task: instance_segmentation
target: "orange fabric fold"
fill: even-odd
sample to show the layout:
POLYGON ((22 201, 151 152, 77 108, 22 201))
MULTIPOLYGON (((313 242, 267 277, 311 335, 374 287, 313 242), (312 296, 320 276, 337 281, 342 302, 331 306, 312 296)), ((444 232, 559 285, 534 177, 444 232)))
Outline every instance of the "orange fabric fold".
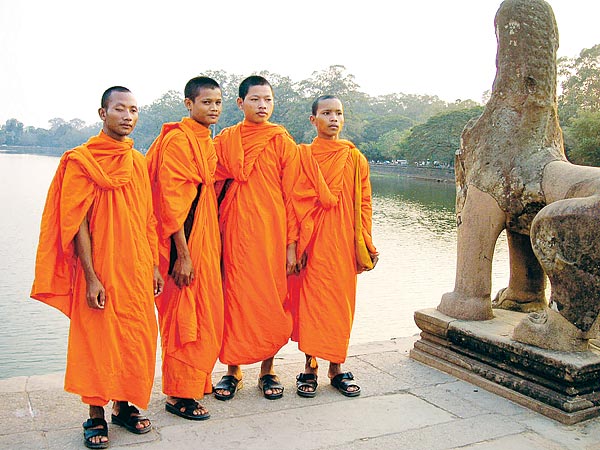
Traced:
POLYGON ((203 394, 212 392, 211 374, 219 354, 223 330, 223 298, 220 265, 221 246, 214 181, 217 160, 209 129, 188 118, 184 118, 181 122, 165 124, 146 155, 152 187, 154 207, 158 223, 160 260, 159 269, 166 282, 164 292, 156 299, 161 335, 163 364, 162 369, 163 392, 167 395, 185 398, 201 398, 203 394), (201 188, 193 219, 193 225, 187 242, 195 274, 195 278, 189 287, 178 288, 168 273, 171 244, 171 235, 182 228, 197 194, 199 184, 201 188))
POLYGON ((156 228, 149 181, 144 157, 134 149, 132 140, 116 141, 102 132, 83 145, 63 154, 51 185, 42 217, 34 280, 31 297, 57 308, 70 318, 70 328, 64 389, 101 404, 113 399, 129 401, 143 408, 147 407, 154 376, 157 331, 153 292, 153 266, 158 260, 156 228), (79 261, 75 254, 73 240, 86 214, 92 239, 92 256, 95 271, 106 290, 105 310, 93 310, 87 306, 85 278, 79 261))
POLYGON ((297 223, 289 197, 300 169, 296 145, 284 128, 271 123, 255 124, 244 121, 236 126, 226 129, 214 139, 221 170, 225 177, 233 179, 220 207, 220 221, 223 243, 225 322, 220 360, 225 364, 236 365, 253 363, 272 357, 289 340, 292 326, 290 312, 284 308, 286 293, 286 247, 289 242, 295 242, 298 236, 297 223))
MULTIPOLYGON (((288 276, 288 301, 294 316, 294 327, 292 339, 298 342, 300 350, 310 355, 336 363, 345 362, 355 308, 356 284, 356 266, 354 224, 354 186, 355 168, 350 152, 357 151, 349 140, 328 140, 317 137, 310 145, 299 145, 299 151, 303 172, 294 189, 292 203, 300 224, 300 235, 297 254, 307 253, 307 266, 299 275, 288 276)), ((376 252, 371 235, 371 192, 368 163, 362 153, 359 159, 363 198, 361 209, 364 239, 371 252, 376 252)))

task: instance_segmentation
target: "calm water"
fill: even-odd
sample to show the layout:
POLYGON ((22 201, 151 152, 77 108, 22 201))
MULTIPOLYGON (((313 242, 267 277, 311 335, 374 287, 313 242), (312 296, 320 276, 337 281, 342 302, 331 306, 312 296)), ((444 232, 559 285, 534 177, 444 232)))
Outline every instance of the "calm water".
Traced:
MULTIPOLYGON (((374 174, 372 180, 374 191, 374 239, 382 257, 375 271, 359 275, 357 308, 351 343, 361 343, 411 335, 419 331, 413 321, 413 312, 418 309, 436 306, 442 294, 452 289, 454 285, 456 241, 454 218, 454 185, 450 183, 438 183, 405 178, 381 177, 374 174)), ((58 164, 58 157, 0 153, 0 204, 3 208, 0 220, 0 316, 4 322, 0 330, 0 378, 64 371, 68 326, 68 320, 56 310, 29 298, 41 215, 48 187, 58 164)), ((505 285, 508 278, 508 257, 504 237, 497 247, 494 263, 493 292, 505 285)))

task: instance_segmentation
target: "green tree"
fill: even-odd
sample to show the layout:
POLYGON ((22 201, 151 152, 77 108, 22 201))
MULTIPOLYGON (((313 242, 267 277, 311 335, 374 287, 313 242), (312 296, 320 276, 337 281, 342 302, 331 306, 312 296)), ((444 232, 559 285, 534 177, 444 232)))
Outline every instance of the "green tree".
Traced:
POLYGON ((380 154, 378 159, 389 160, 396 160, 401 154, 401 149, 400 144, 410 132, 407 130, 401 131, 396 128, 381 135, 377 140, 376 146, 380 154))
POLYGON ((163 123, 168 122, 179 121, 183 117, 187 116, 188 112, 183 103, 183 95, 177 91, 171 90, 166 93, 160 98, 149 105, 140 107, 139 118, 138 124, 131 136, 135 141, 136 147, 142 151, 147 150, 150 145, 160 132, 163 123))
POLYGON ((447 104, 436 96, 408 94, 400 93, 395 93, 376 97, 365 103, 364 107, 370 109, 376 116, 383 117, 389 115, 396 115, 406 117, 414 121, 414 123, 419 123, 423 122, 433 115, 443 112, 447 108, 447 104))
POLYGON ((275 106, 271 121, 282 125, 287 129, 297 142, 306 142, 312 132, 312 126, 309 121, 310 109, 310 103, 301 94, 298 84, 288 77, 264 71, 258 74, 268 79, 273 88, 275 99, 275 106))
POLYGON ((585 111, 580 113, 570 121, 569 127, 565 129, 565 134, 570 144, 570 152, 569 156, 572 161, 577 164, 596 166, 600 166, 600 111, 591 112, 585 111))
POLYGON ((483 107, 479 106, 472 108, 447 112, 432 117, 424 123, 414 126, 399 145, 399 155, 410 161, 437 161, 441 163, 452 165, 454 160, 454 155, 460 144, 460 136, 467 122, 471 119, 480 115, 483 111, 483 107))
POLYGON ((570 119, 574 118, 580 112, 589 112, 600 111, 600 43, 591 48, 582 50, 577 58, 560 58, 558 64, 558 71, 559 75, 562 80, 561 84, 562 92, 558 100, 560 121, 563 126, 567 126, 570 119))
POLYGON ((2 137, 4 144, 9 145, 21 145, 21 138, 23 134, 24 124, 16 119, 12 118, 6 121, 4 126, 0 129, 0 133, 2 137))

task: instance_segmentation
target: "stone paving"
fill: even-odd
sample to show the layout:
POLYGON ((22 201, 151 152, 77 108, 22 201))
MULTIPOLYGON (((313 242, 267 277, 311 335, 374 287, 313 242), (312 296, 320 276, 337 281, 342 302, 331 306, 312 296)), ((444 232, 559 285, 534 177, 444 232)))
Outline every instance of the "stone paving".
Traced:
MULTIPOLYGON (((418 336, 351 346, 344 369, 352 371, 363 392, 359 398, 346 398, 329 385, 326 375, 326 362, 321 365, 322 376, 316 397, 311 399, 298 397, 295 392, 295 375, 303 369, 304 357, 288 344, 277 357, 276 367, 285 389, 284 398, 274 401, 265 400, 256 386, 259 367, 255 365, 244 367, 245 385, 231 401, 221 402, 208 395, 202 402, 212 413, 208 421, 190 422, 165 412, 159 377, 156 381, 150 405, 146 412, 153 423, 154 429, 146 435, 135 435, 109 423, 110 449, 209 449, 213 450, 274 449, 324 450, 449 449, 600 449, 600 418, 569 426, 561 424, 486 391, 410 359, 409 352, 418 336)), ((76 396, 62 390, 63 373, 42 376, 18 377, 0 381, 0 449, 84 449, 81 424, 87 417, 87 409, 76 396)), ((212 381, 217 382, 225 368, 218 365, 212 381)))

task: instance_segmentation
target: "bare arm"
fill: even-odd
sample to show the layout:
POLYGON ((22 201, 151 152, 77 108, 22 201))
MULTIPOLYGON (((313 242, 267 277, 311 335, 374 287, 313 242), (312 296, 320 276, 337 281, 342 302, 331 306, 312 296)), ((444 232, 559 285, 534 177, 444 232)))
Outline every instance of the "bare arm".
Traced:
POLYGON ((86 282, 86 300, 89 307, 93 309, 104 309, 106 297, 105 289, 97 276, 93 266, 92 255, 91 238, 87 216, 84 218, 74 239, 75 249, 82 266, 86 282))
POLYGON ((190 285, 194 279, 194 271, 183 227, 172 235, 177 251, 177 259, 174 265, 171 275, 179 288, 190 285))

